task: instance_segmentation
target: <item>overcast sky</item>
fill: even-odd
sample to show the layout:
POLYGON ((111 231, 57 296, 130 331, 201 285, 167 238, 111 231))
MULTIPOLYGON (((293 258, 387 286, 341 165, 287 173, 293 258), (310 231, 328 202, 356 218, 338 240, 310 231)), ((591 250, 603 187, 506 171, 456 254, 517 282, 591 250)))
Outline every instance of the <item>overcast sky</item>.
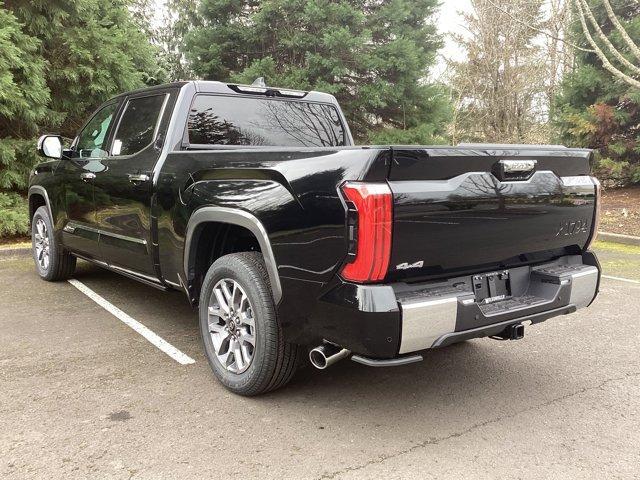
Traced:
POLYGON ((455 42, 453 42, 450 36, 451 33, 463 33, 462 19, 458 12, 463 11, 470 11, 470 0, 443 0, 437 24, 441 33, 445 35, 445 46, 439 53, 438 63, 431 76, 436 79, 444 70, 444 58, 458 60, 462 60, 463 54, 460 50, 455 42))

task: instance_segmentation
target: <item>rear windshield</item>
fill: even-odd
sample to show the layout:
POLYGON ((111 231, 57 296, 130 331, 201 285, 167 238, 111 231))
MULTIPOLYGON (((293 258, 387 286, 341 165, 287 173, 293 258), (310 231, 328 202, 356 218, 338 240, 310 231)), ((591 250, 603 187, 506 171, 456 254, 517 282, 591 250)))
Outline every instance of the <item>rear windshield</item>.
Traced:
POLYGON ((188 121, 188 135, 190 144, 231 145, 306 147, 341 146, 345 144, 345 133, 337 110, 333 105, 265 98, 231 97, 208 95, 196 95, 191 108, 188 121))

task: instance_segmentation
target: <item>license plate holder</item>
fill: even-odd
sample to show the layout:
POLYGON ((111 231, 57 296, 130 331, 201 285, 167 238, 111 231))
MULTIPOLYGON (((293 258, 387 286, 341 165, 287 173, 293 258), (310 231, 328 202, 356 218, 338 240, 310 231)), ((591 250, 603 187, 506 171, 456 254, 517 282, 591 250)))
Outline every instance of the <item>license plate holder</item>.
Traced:
POLYGON ((477 303, 489 303, 506 299, 511 296, 510 279, 509 270, 493 272, 480 275, 475 275, 472 277, 474 294, 477 303))

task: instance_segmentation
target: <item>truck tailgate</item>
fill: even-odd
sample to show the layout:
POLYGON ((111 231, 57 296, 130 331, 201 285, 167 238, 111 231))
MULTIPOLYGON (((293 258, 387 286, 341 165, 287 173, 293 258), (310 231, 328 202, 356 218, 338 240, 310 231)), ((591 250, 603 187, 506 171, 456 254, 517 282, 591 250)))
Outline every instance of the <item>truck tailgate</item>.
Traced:
POLYGON ((453 273, 489 270, 548 260, 557 256, 581 252, 589 240, 594 219, 596 192, 595 181, 589 176, 591 151, 559 147, 499 148, 440 148, 394 147, 388 180, 393 196, 393 239, 388 280, 407 280, 439 276, 453 273))

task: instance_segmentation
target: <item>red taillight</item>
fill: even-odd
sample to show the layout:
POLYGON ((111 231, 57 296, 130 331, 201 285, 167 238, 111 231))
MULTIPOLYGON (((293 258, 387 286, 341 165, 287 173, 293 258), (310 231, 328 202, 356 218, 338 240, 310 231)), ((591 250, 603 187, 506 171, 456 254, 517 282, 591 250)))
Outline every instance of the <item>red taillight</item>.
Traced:
POLYGON ((356 239, 355 258, 342 269, 342 276, 347 280, 357 282, 373 282, 382 280, 386 275, 390 259, 392 232, 392 193, 387 183, 371 183, 347 182, 342 187, 343 195, 354 205, 356 212, 356 239))

